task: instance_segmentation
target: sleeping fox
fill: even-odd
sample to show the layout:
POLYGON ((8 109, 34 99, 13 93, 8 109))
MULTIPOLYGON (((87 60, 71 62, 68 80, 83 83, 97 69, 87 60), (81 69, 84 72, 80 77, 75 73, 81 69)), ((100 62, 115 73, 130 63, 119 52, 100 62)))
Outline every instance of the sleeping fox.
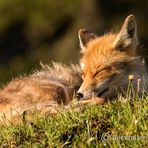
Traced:
POLYGON ((137 32, 137 28, 134 15, 129 15, 125 20, 121 29, 118 33, 108 33, 103 36, 97 36, 94 34, 89 32, 85 29, 81 29, 78 34, 79 36, 82 57, 80 61, 80 67, 77 65, 66 66, 62 64, 58 64, 54 63, 52 67, 46 65, 42 65, 42 69, 28 76, 18 78, 12 81, 1 89, 0 94, 0 117, 7 119, 15 118, 18 114, 22 114, 25 110, 30 110, 34 107, 38 110, 43 111, 44 114, 49 113, 55 113, 55 107, 57 108, 61 105, 67 106, 74 97, 75 92, 77 92, 76 96, 79 100, 75 102, 74 106, 89 104, 99 104, 103 103, 108 99, 113 99, 118 97, 118 93, 122 93, 127 90, 129 83, 128 77, 130 74, 134 75, 133 84, 134 89, 140 91, 147 90, 148 83, 147 80, 148 80, 146 71, 145 66, 140 57, 136 56, 136 50, 138 43, 137 32), (139 85, 137 80, 141 80, 139 85))

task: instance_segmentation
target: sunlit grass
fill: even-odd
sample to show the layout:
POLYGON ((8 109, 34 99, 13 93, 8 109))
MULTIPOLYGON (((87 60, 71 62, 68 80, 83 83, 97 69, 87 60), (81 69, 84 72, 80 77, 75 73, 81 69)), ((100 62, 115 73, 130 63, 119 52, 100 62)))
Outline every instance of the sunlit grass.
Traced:
POLYGON ((79 112, 73 110, 68 112, 63 109, 58 115, 50 117, 41 117, 37 115, 30 121, 24 120, 18 125, 8 124, 10 125, 0 125, 0 147, 8 147, 12 146, 23 147, 37 146, 46 147, 82 147, 98 147, 102 146, 119 147, 139 147, 144 146, 145 148, 148 143, 148 97, 144 98, 146 99, 137 98, 133 102, 132 107, 128 98, 121 98, 117 101, 106 103, 108 104, 85 107, 79 112))

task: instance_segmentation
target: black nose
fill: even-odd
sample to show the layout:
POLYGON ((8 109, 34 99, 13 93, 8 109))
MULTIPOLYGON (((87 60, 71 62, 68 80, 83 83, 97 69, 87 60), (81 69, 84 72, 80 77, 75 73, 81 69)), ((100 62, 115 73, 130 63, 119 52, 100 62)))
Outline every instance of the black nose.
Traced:
POLYGON ((82 97, 83 99, 83 94, 79 92, 76 94, 76 97, 79 101, 82 97))

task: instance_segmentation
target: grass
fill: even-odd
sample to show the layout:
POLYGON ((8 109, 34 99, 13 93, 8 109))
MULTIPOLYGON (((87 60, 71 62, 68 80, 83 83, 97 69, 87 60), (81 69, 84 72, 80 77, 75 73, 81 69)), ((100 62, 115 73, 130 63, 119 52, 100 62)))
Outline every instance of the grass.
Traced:
POLYGON ((125 99, 120 99, 117 101, 106 103, 108 104, 101 105, 84 107, 79 113, 73 110, 68 112, 61 110, 57 116, 49 117, 42 117, 35 115, 31 122, 24 120, 18 125, 9 124, 7 125, 0 125, 0 147, 85 147, 132 147, 146 147, 148 144, 148 97, 145 99, 137 99, 133 101, 132 107, 129 100, 125 99))

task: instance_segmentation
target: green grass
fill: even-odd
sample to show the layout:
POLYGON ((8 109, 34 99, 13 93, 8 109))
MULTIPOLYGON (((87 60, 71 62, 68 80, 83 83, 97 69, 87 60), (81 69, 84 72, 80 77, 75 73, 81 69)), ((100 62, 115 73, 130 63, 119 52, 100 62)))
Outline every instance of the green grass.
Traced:
POLYGON ((68 112, 61 110, 60 114, 56 116, 52 117, 42 117, 34 116, 31 122, 24 120, 18 125, 8 124, 10 125, 0 125, 0 147, 54 147, 101 147, 129 147, 133 148, 138 147, 146 147, 148 144, 148 98, 144 99, 135 99, 131 108, 130 101, 122 99, 117 101, 111 102, 104 105, 91 106, 83 108, 80 112, 72 111, 68 112))

